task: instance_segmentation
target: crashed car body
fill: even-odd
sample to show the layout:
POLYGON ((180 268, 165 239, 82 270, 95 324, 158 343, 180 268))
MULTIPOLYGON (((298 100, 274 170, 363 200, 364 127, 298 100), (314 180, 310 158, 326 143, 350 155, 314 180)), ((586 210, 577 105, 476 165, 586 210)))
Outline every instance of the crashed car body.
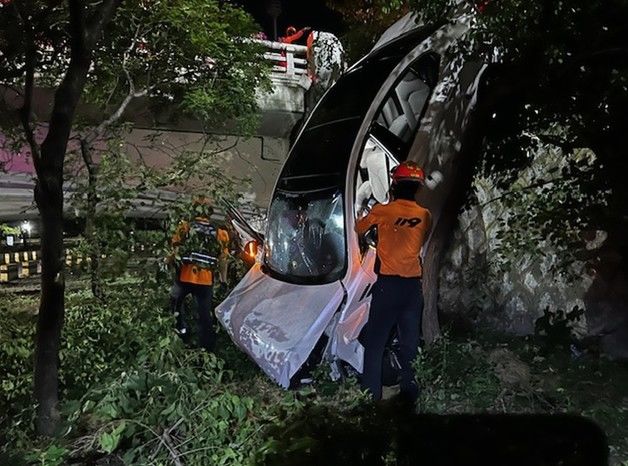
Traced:
POLYGON ((419 26, 410 15, 392 26, 370 53, 346 72, 325 94, 304 125, 294 144, 278 179, 268 211, 266 233, 262 236, 252 232, 241 218, 235 220, 236 229, 242 234, 263 243, 255 263, 231 293, 216 309, 217 317, 234 342, 243 350, 276 382, 286 387, 308 359, 323 357, 331 363, 332 375, 339 376, 347 363, 361 373, 363 352, 358 336, 368 317, 371 288, 377 278, 374 272, 375 249, 361 241, 354 230, 358 211, 376 202, 387 203, 391 169, 403 160, 410 159, 425 167, 427 173, 438 173, 439 179, 427 179, 433 189, 427 190, 421 202, 431 208, 435 224, 447 192, 448 179, 455 167, 462 134, 474 103, 478 80, 483 68, 479 63, 466 63, 461 54, 448 54, 468 30, 474 14, 469 10, 461 13, 457 21, 448 24, 419 26))

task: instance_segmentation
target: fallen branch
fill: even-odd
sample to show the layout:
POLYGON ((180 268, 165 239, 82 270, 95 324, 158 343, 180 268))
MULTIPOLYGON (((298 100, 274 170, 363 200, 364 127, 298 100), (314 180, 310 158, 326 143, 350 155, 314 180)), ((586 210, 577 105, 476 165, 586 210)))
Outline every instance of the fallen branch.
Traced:
POLYGON ((181 456, 177 451, 173 444, 172 440, 167 430, 165 430, 160 438, 160 439, 169 452, 175 466, 184 466, 184 463, 178 458, 181 456))

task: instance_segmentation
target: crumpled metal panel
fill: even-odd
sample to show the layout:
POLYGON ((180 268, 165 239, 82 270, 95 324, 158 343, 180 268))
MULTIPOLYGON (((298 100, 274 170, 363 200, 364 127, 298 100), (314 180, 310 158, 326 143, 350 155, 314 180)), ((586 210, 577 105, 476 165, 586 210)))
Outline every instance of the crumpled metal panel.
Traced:
POLYGON ((344 292, 340 283, 336 282, 324 285, 307 286, 291 284, 277 280, 261 272, 259 264, 255 264, 231 293, 216 309, 216 315, 236 345, 246 352, 260 367, 269 376, 286 389, 289 385, 291 378, 307 359, 320 337, 343 300, 344 292))
POLYGON ((363 370, 363 366, 364 348, 358 340, 361 331, 368 320, 370 308, 370 296, 367 301, 362 303, 352 310, 352 312, 346 314, 338 323, 335 334, 336 338, 333 350, 335 356, 340 359, 350 364, 361 374, 363 370))
POLYGON ((363 369, 363 358, 364 348, 358 340, 361 331, 368 320, 371 301, 370 291, 377 278, 374 272, 374 267, 376 256, 376 249, 369 247, 360 261, 360 265, 352 268, 353 273, 346 282, 347 301, 342 310, 337 324, 334 330, 331 348, 331 358, 338 358, 352 365, 360 374, 363 369))

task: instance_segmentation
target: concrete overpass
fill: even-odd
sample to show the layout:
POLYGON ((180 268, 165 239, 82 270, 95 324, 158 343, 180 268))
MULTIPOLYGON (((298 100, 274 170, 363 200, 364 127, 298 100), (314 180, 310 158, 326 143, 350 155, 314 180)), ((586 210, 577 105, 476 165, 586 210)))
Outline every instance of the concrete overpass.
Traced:
MULTIPOLYGON (((254 137, 246 138, 231 134, 215 134, 211 145, 222 154, 217 161, 227 176, 249 177, 253 182, 244 197, 255 207, 266 208, 275 180, 289 149, 288 137, 296 122, 303 117, 306 108, 306 94, 312 84, 308 72, 307 48, 303 46, 261 41, 267 48, 265 58, 273 63, 273 69, 271 74, 272 92, 258 95, 258 103, 261 110, 261 123, 254 137)), ((150 107, 146 101, 137 100, 127 110, 127 119, 133 121, 133 129, 126 134, 127 151, 131 157, 141 157, 149 166, 159 167, 168 164, 177 151, 196 151, 204 144, 207 137, 198 121, 181 117, 175 108, 162 108, 158 113, 146 111, 150 107), (145 142, 150 139, 151 145, 145 142)), ((4 166, 4 173, 0 172, 0 222, 14 223, 38 218, 38 213, 33 200, 34 170, 26 152, 14 154, 0 148, 0 166, 4 166)), ((163 217, 165 204, 176 198, 176 194, 164 191, 139 196, 128 216, 137 217, 163 217)), ((46 114, 44 107, 50 103, 51 95, 49 91, 38 89, 38 105, 43 108, 40 114, 46 114)), ((65 184, 66 199, 74 190, 70 181, 65 184)), ((67 217, 77 216, 67 203, 67 217)), ((89 114, 90 109, 83 109, 84 113, 89 114)), ((3 141, 0 133, 0 147, 3 141)))

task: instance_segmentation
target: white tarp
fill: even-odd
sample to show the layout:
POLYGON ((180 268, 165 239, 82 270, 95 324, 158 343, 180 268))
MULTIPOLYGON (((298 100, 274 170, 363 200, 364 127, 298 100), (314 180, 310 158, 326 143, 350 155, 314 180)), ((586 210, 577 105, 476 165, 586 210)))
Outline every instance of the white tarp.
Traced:
POLYGON ((261 272, 259 264, 255 264, 227 298, 216 309, 216 315, 237 345, 248 353, 267 375, 285 388, 289 386, 291 378, 308 358, 314 347, 343 300, 344 292, 339 281, 324 285, 297 285, 277 280, 261 272))

